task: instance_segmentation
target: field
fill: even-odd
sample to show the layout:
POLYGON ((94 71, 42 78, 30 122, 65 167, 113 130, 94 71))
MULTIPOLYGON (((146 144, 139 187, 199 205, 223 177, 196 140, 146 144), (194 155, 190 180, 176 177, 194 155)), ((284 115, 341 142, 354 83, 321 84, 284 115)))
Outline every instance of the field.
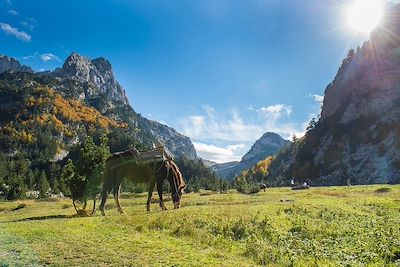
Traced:
POLYGON ((76 217, 69 199, 41 201, 27 200, 12 202, 0 202, 0 266, 120 266, 124 265, 137 266, 326 266, 400 266, 400 186, 375 185, 366 186, 313 188, 309 190, 293 191, 288 188, 275 188, 253 195, 242 195, 232 191, 222 194, 205 191, 183 195, 181 210, 172 210, 172 202, 167 202, 168 211, 161 211, 156 203, 152 204, 152 212, 145 212, 146 194, 125 195, 121 202, 127 214, 119 215, 114 208, 114 200, 109 198, 107 216, 76 217))

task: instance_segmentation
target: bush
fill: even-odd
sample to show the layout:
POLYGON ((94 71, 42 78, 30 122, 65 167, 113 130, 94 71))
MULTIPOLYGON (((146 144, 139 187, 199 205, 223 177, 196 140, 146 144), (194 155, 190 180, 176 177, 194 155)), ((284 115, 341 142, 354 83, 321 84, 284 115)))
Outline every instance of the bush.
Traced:
POLYGON ((375 190, 375 193, 381 194, 388 193, 392 190, 391 189, 386 187, 381 187, 383 188, 379 188, 375 190))
POLYGON ((237 186, 237 191, 243 194, 255 194, 261 191, 260 186, 256 184, 251 184, 243 183, 237 186))

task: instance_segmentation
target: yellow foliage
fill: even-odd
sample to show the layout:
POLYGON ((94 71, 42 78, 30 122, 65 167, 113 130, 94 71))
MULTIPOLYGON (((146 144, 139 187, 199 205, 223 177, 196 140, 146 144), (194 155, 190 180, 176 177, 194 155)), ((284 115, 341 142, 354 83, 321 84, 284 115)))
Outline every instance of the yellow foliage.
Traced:
POLYGON ((29 96, 26 102, 26 105, 30 107, 34 106, 35 104, 35 98, 33 96, 29 96))
POLYGON ((265 159, 258 162, 255 167, 253 167, 252 171, 253 175, 256 175, 257 173, 261 173, 263 177, 264 176, 268 175, 268 170, 270 165, 271 165, 273 158, 274 157, 270 156, 265 159))
POLYGON ((50 116, 50 120, 52 121, 56 128, 57 129, 62 131, 64 129, 64 125, 61 120, 58 119, 55 114, 53 114, 50 116))
POLYGON ((110 126, 115 127, 126 127, 125 124, 121 125, 114 120, 108 118, 104 116, 94 108, 83 105, 80 101, 76 100, 68 100, 64 98, 60 95, 56 93, 54 103, 56 111, 57 109, 57 114, 68 120, 75 122, 79 122, 81 121, 93 124, 98 125, 103 128, 109 128, 110 126))

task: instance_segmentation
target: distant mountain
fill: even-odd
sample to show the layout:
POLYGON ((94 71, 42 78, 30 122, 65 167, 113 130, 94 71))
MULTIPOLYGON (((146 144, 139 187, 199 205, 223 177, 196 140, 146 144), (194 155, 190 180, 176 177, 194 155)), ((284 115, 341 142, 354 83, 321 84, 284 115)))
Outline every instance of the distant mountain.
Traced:
POLYGON ((213 167, 211 166, 218 164, 215 162, 210 160, 202 159, 202 161, 205 166, 211 168, 209 167, 213 167))
POLYGON ((2 73, 6 71, 13 72, 28 72, 33 73, 33 71, 30 67, 23 65, 21 65, 19 61, 18 61, 14 58, 9 57, 4 55, 0 55, 0 73, 2 73))
POLYGON ((211 167, 219 177, 228 179, 232 179, 236 175, 240 174, 244 170, 254 166, 258 162, 268 157, 276 154, 285 146, 290 143, 289 141, 284 139, 277 134, 270 132, 266 132, 261 138, 257 140, 246 154, 242 158, 240 162, 231 162, 222 164, 218 164, 211 166, 211 167))
MULTIPOLYGON (((11 141, 15 136, 6 136, 10 132, 19 132, 23 130, 32 137, 32 143, 37 139, 33 137, 42 135, 41 131, 47 129, 50 133, 48 142, 55 142, 58 149, 50 158, 60 159, 68 154, 69 147, 77 143, 88 135, 107 133, 112 137, 110 141, 112 150, 120 150, 127 149, 135 144, 143 147, 150 147, 153 143, 162 142, 177 157, 185 157, 189 159, 197 159, 197 155, 194 147, 189 138, 179 133, 175 129, 154 121, 149 120, 136 113, 129 104, 125 91, 114 78, 111 65, 104 57, 91 60, 76 53, 72 53, 66 60, 62 67, 50 72, 34 73, 31 68, 21 65, 17 60, 4 56, 0 57, 0 85, 0 132, 11 141)), ((7 142, 2 143, 3 151, 14 149, 7 146, 7 142)), ((21 150, 26 145, 22 141, 21 150)))
POLYGON ((292 177, 308 181, 313 184, 326 185, 342 185, 348 182, 355 184, 388 183, 400 183, 400 177, 400 31, 400 5, 388 5, 385 22, 371 34, 371 38, 355 51, 351 50, 343 61, 333 82, 327 85, 320 119, 311 124, 305 136, 289 149, 280 154, 272 163, 270 173, 270 180, 283 179, 276 184, 283 183, 292 177))
POLYGON ((232 161, 234 162, 229 162, 225 163, 217 164, 212 165, 211 168, 219 177, 227 179, 233 178, 233 173, 235 169, 235 167, 240 163, 237 161, 232 161))

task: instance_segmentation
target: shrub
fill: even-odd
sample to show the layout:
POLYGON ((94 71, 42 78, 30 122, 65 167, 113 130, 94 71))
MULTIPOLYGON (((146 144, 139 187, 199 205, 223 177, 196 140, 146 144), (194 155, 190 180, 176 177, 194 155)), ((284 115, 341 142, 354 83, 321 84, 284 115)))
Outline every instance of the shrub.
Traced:
POLYGON ((388 193, 392 190, 391 189, 386 187, 381 187, 383 188, 379 188, 375 190, 375 193, 381 194, 388 193))

